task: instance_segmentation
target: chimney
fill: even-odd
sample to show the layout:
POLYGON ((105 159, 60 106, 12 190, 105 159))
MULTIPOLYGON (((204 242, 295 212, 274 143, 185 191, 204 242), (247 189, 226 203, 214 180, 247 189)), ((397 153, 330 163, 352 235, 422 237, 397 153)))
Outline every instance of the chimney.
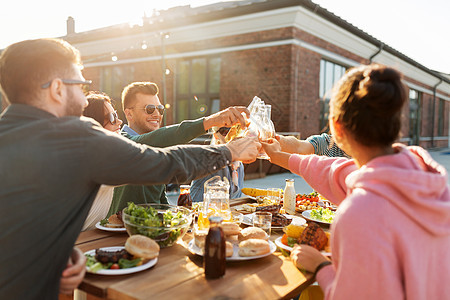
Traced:
POLYGON ((74 34, 75 32, 75 21, 73 17, 69 16, 66 22, 67 24, 67 35, 74 34))

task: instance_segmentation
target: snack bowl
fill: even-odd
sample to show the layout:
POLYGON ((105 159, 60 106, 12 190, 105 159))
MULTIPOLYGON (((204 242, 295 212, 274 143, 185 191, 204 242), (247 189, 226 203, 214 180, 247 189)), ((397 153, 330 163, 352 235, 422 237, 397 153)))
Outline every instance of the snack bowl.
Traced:
POLYGON ((174 244, 185 235, 191 225, 193 216, 192 211, 184 207, 164 204, 139 204, 129 203, 127 207, 123 209, 123 217, 124 225, 129 235, 140 234, 151 238, 157 242, 161 248, 172 246, 174 244))

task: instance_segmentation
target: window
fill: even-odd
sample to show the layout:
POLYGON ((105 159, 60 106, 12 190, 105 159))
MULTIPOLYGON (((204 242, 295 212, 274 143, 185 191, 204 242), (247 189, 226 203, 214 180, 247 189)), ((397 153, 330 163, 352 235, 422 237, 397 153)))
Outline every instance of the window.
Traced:
POLYGON ((411 89, 410 88, 409 95, 409 106, 410 110, 409 117, 409 132, 410 144, 413 145, 417 145, 419 144, 420 132, 420 95, 418 91, 411 89))
POLYGON ((336 82, 345 74, 346 68, 343 66, 325 60, 321 60, 320 65, 319 95, 322 101, 321 102, 320 127, 320 131, 324 131, 328 124, 329 107, 329 103, 332 89, 336 82))
POLYGON ((187 119, 196 119, 216 112, 220 110, 220 100, 219 96, 220 88, 220 69, 221 59, 218 57, 202 57, 186 60, 182 60, 177 63, 176 97, 176 122, 180 122, 187 119))
POLYGON ((439 99, 439 103, 438 120, 438 136, 443 136, 444 134, 444 130, 445 112, 445 100, 439 99))

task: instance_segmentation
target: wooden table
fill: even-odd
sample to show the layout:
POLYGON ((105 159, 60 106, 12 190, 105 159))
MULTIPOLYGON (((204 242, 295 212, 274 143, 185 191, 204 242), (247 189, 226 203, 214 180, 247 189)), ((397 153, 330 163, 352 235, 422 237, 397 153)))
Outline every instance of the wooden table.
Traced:
MULTIPOLYGON (((227 262, 226 274, 223 278, 212 280, 206 280, 204 276, 203 257, 192 254, 185 248, 192 236, 189 232, 181 241, 171 247, 161 249, 157 264, 152 268, 137 273, 115 276, 88 274, 78 288, 88 294, 88 299, 106 298, 111 299, 171 299, 175 298, 184 299, 289 299, 297 295, 314 281, 309 274, 304 274, 297 269, 288 257, 283 256, 281 252, 277 251, 271 255, 259 259, 235 262, 227 262)), ((83 252, 101 247, 118 246, 123 246, 128 236, 126 233, 108 232, 95 229, 81 233, 77 240, 76 244, 83 252)), ((282 232, 273 231, 271 236, 272 240, 276 239, 282 232)), ((233 205, 237 205, 239 201, 234 201, 233 205)))

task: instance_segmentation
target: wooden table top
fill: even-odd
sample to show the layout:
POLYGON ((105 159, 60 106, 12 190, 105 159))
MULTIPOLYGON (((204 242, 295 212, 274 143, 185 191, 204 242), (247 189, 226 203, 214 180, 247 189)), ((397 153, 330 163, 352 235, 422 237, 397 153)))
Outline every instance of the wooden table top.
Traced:
MULTIPOLYGON (((150 298, 161 299, 184 298, 211 299, 289 299, 297 295, 313 282, 311 275, 300 272, 290 260, 278 251, 266 257, 252 260, 227 262, 226 273, 223 278, 212 280, 208 280, 204 278, 203 257, 192 254, 186 248, 192 236, 189 232, 183 239, 171 247, 161 249, 159 254, 158 261, 154 267, 140 272, 124 275, 113 276, 92 274, 87 273, 79 289, 99 298, 118 299, 146 299, 150 298)), ((128 233, 108 232, 97 229, 81 232, 76 244, 83 252, 101 247, 118 246, 123 246, 128 237, 128 233)), ((273 231, 271 240, 276 239, 282 232, 273 231)))
MULTIPOLYGON (((209 299, 214 298, 229 299, 233 298, 250 299, 267 299, 290 298, 298 294, 305 288, 312 283, 311 275, 305 275, 296 268, 289 258, 284 256, 278 251, 266 257, 253 260, 233 262, 227 262, 226 275, 220 279, 210 280, 205 279, 202 264, 202 257, 190 253, 183 245, 193 237, 187 234, 183 240, 171 247, 161 249, 157 263, 153 268, 136 273, 124 275, 112 276, 91 274, 87 273, 79 289, 98 297, 112 299, 146 299, 150 298, 165 299, 183 296, 182 298, 209 299)), ((116 246, 123 246, 128 236, 126 233, 105 233, 97 229, 81 233, 77 241, 77 245, 83 252, 101 247, 116 246)))

